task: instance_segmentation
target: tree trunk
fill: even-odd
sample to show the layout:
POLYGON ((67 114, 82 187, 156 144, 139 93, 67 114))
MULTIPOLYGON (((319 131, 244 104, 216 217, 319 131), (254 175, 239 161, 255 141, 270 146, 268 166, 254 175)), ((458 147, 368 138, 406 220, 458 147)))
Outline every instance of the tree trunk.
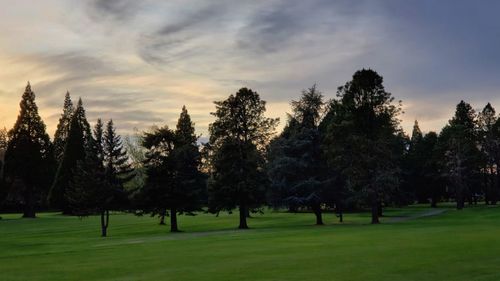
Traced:
POLYGON ((247 220, 247 211, 245 206, 244 205, 240 205, 239 210, 239 229, 248 229, 247 220))
POLYGON ((437 200, 435 196, 434 195, 431 199, 431 208, 436 208, 437 206, 437 200))
POLYGON ((456 199, 456 201, 457 207, 456 205, 457 210, 462 210, 464 207, 465 199, 464 201, 464 196, 462 195, 458 195, 456 199))
POLYGON ((179 232, 178 228, 177 219, 177 212, 176 208, 171 208, 170 213, 171 230, 169 231, 174 232, 179 232))
POLYGON ((36 218, 35 208, 35 204, 33 196, 33 190, 30 186, 30 188, 27 187, 25 192, 24 193, 24 197, 25 203, 23 207, 23 218, 36 218))
POLYGON ((320 206, 315 206, 314 208, 313 206, 314 213, 316 217, 316 225, 322 225, 324 224, 322 218, 322 211, 320 206))
POLYGON ((158 224, 162 225, 165 225, 165 222, 166 210, 162 210, 160 213, 160 223, 158 224))
POLYGON ((101 236, 103 237, 107 237, 107 230, 109 223, 109 210, 103 210, 101 213, 101 236))
POLYGON ((379 218, 379 203, 375 195, 372 195, 371 210, 371 224, 378 224, 380 223, 379 218))
POLYGON ((383 217, 383 209, 382 204, 380 201, 377 203, 377 207, 378 217, 383 217))
POLYGON ((336 204, 337 214, 338 212, 339 222, 342 223, 343 223, 343 212, 342 208, 340 204, 336 204))

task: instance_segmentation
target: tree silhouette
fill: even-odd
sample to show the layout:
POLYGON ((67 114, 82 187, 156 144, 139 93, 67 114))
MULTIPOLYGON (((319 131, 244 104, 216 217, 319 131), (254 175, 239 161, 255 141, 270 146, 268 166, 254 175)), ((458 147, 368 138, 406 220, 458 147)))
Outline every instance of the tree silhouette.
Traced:
POLYGON ((240 220, 239 229, 248 229, 247 218, 250 209, 260 206, 265 201, 265 189, 268 184, 268 180, 263 170, 264 160, 264 149, 273 133, 278 120, 264 117, 265 103, 256 92, 246 88, 242 88, 234 95, 230 95, 226 100, 215 102, 216 110, 213 114, 216 118, 215 122, 209 125, 210 139, 209 143, 210 153, 209 203, 211 212, 218 212, 222 210, 231 210, 238 207, 240 220))
POLYGON ((20 103, 20 112, 14 126, 9 132, 9 140, 5 154, 5 177, 10 185, 10 199, 20 203, 23 209, 23 217, 34 218, 37 204, 41 203, 42 198, 45 194, 51 178, 53 174, 52 168, 54 163, 52 145, 45 129, 45 125, 38 113, 38 108, 35 102, 35 95, 28 82, 20 103))

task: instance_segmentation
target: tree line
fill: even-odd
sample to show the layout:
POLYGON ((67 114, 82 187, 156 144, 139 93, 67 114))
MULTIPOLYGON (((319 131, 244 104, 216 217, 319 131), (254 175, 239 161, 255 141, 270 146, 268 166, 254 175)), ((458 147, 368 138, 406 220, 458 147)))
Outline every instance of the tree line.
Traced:
POLYGON ((21 211, 26 218, 34 218, 38 210, 58 210, 67 215, 83 216, 100 215, 102 237, 106 236, 111 211, 126 211, 141 215, 158 216, 162 225, 169 216, 171 232, 179 231, 177 216, 183 214, 193 215, 201 211, 217 214, 222 211, 239 212, 239 229, 246 229, 253 213, 262 212, 265 206, 296 212, 308 211, 314 214, 316 224, 323 225, 323 212, 334 212, 342 223, 344 211, 370 210, 372 224, 378 223, 384 207, 423 203, 436 207, 439 202, 454 201, 458 209, 482 200, 487 204, 497 204, 500 187, 500 120, 489 102, 479 114, 464 100, 457 105, 455 114, 440 132, 421 133, 417 120, 409 137, 400 126, 402 103, 385 90, 382 76, 370 68, 354 72, 352 79, 339 87, 334 98, 327 100, 315 85, 303 91, 299 100, 291 101, 291 110, 282 133, 274 133, 279 120, 265 117, 266 104, 255 91, 244 87, 224 100, 215 102, 214 122, 209 125, 209 141, 201 145, 187 108, 183 106, 176 127, 153 127, 132 137, 123 138, 116 133, 113 120, 104 122, 99 118, 93 128, 88 123, 81 98, 74 106, 68 91, 65 97, 62 112, 53 140, 48 136, 44 122, 39 115, 34 93, 29 82, 22 96, 18 118, 11 130, 0 130, 0 208, 4 211, 21 211))

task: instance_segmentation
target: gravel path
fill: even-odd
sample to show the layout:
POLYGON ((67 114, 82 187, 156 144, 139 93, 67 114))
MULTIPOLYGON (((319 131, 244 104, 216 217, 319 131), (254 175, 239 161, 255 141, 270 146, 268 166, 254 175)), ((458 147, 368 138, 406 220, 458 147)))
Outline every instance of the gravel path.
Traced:
POLYGON ((387 220, 388 223, 397 223, 411 220, 428 217, 439 215, 447 211, 447 209, 435 209, 429 211, 413 215, 409 216, 401 217, 395 217, 387 220))

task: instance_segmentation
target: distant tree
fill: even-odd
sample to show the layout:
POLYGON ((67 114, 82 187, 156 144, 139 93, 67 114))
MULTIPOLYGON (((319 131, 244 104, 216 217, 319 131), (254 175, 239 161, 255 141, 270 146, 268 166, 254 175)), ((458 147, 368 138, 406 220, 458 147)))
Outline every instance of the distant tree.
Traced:
POLYGON ((394 99, 391 94, 386 91, 383 85, 383 78, 374 71, 363 69, 353 74, 353 79, 338 89, 337 95, 339 99, 334 103, 335 113, 331 118, 325 139, 325 147, 329 163, 332 167, 337 167, 349 186, 349 189, 356 190, 359 197, 364 199, 371 206, 372 216, 372 223, 379 223, 379 217, 384 198, 393 190, 399 186, 399 160, 401 156, 395 146, 399 147, 398 137, 400 132, 398 116, 401 110, 399 104, 394 104, 394 99))
POLYGON ((23 217, 30 218, 35 218, 36 206, 40 204, 44 195, 45 195, 51 178, 53 174, 53 148, 48 135, 46 132, 46 128, 38 112, 38 108, 35 102, 35 95, 28 82, 20 104, 21 110, 14 126, 9 132, 9 140, 5 154, 5 160, 4 175, 10 185, 10 198, 20 203, 23 209, 23 217))
POLYGON ((126 150, 123 147, 123 143, 120 136, 116 134, 112 119, 107 123, 103 138, 103 147, 102 145, 103 152, 104 166, 106 173, 106 177, 110 186, 118 190, 124 190, 124 184, 131 180, 134 176, 134 171, 129 160, 126 150))
POLYGON ((66 92, 63 108, 63 111, 60 118, 59 117, 59 122, 56 129, 54 137, 54 155, 57 162, 59 162, 62 160, 65 147, 69 132, 71 120, 72 116, 74 112, 74 107, 69 92, 66 92))
POLYGON ((126 189, 131 191, 132 194, 140 191, 144 187, 146 179, 146 171, 144 166, 145 156, 145 148, 141 145, 142 141, 142 136, 138 133, 137 129, 134 129, 134 134, 125 137, 124 142, 125 148, 130 158, 131 165, 134 170, 134 178, 126 184, 126 189))
POLYGON ((85 159, 85 147, 88 146, 92 138, 90 126, 87 120, 81 99, 79 99, 76 109, 71 119, 70 128, 64 151, 63 157, 60 163, 53 183, 49 195, 49 201, 51 205, 62 210, 64 214, 70 214, 72 213, 69 205, 66 199, 66 191, 71 181, 78 162, 85 159))
POLYGON ((2 129, 0 129, 0 179, 3 179, 3 166, 5 158, 5 153, 7 149, 8 145, 8 133, 5 127, 2 129))
POLYGON ((178 232, 177 214, 190 213, 201 208, 200 196, 205 185, 204 176, 199 170, 201 163, 201 157, 197 142, 198 137, 195 135, 194 126, 185 107, 183 107, 175 132, 166 127, 156 129, 150 133, 146 133, 143 138, 144 145, 147 149, 145 165, 147 173, 146 183, 143 189, 142 195, 144 201, 145 211, 154 214, 158 214, 163 219, 165 215, 170 215, 170 220, 171 232, 178 232))
POLYGON ((492 203, 497 201, 498 194, 498 190, 496 182, 497 178, 496 161, 495 162, 498 141, 495 134, 494 129, 495 123, 497 122, 497 118, 495 110, 490 103, 488 103, 479 114, 478 117, 478 134, 480 150, 482 155, 482 183, 485 196, 485 203, 487 204, 492 203))
POLYGON ((423 163, 421 176, 423 180, 422 187, 424 189, 424 193, 431 199, 431 207, 437 207, 437 204, 441 198, 445 195, 445 190, 446 182, 443 176, 441 161, 442 157, 438 149, 439 141, 438 135, 434 132, 429 132, 422 138, 421 147, 422 156, 425 160, 423 163))
POLYGON ((278 120, 264 117, 266 102, 261 100, 258 94, 247 88, 242 88, 234 95, 230 95, 226 100, 215 102, 216 110, 212 115, 217 119, 209 127, 210 136, 209 145, 211 151, 210 156, 209 201, 210 211, 217 212, 224 210, 232 211, 235 207, 239 207, 240 229, 248 229, 247 218, 250 210, 259 207, 265 200, 265 191, 269 181, 263 169, 265 148, 274 132, 278 120))
POLYGON ((5 127, 2 129, 0 129, 0 207, 2 207, 2 203, 3 205, 5 198, 6 200, 7 192, 6 187, 4 181, 4 177, 3 172, 5 153, 7 148, 8 142, 8 133, 5 127))
POLYGON ((95 149, 96 155, 100 162, 104 164, 104 130, 102 120, 98 118, 93 130, 93 134, 95 142, 95 149))
POLYGON ((318 127, 324 104, 322 94, 316 90, 315 85, 303 92, 300 101, 292 101, 293 115, 289 117, 288 124, 282 134, 271 142, 268 157, 269 161, 268 168, 271 181, 271 193, 275 203, 280 201, 280 205, 287 205, 291 210, 300 207, 309 207, 316 216, 316 225, 322 225, 322 204, 329 203, 325 183, 325 166, 322 161, 321 140, 318 127))
POLYGON ((412 133, 409 144, 408 152, 405 156, 405 160, 404 179, 406 185, 410 185, 408 189, 412 191, 418 202, 419 203, 427 203, 429 199, 429 194, 427 191, 427 187, 424 183, 424 180, 422 176, 424 163, 426 162, 428 154, 423 154, 427 151, 424 151, 423 139, 424 137, 419 127, 417 119, 415 121, 412 133))
POLYGON ((445 172, 454 191, 455 197, 457 204, 457 209, 462 209, 464 206, 464 200, 469 199, 470 204, 475 199, 478 191, 476 188, 480 183, 480 170, 481 156, 477 146, 476 123, 477 125, 476 115, 470 104, 461 101, 456 108, 455 116, 450 120, 448 125, 444 127, 440 135, 440 141, 444 146, 444 161, 446 169, 445 172))

